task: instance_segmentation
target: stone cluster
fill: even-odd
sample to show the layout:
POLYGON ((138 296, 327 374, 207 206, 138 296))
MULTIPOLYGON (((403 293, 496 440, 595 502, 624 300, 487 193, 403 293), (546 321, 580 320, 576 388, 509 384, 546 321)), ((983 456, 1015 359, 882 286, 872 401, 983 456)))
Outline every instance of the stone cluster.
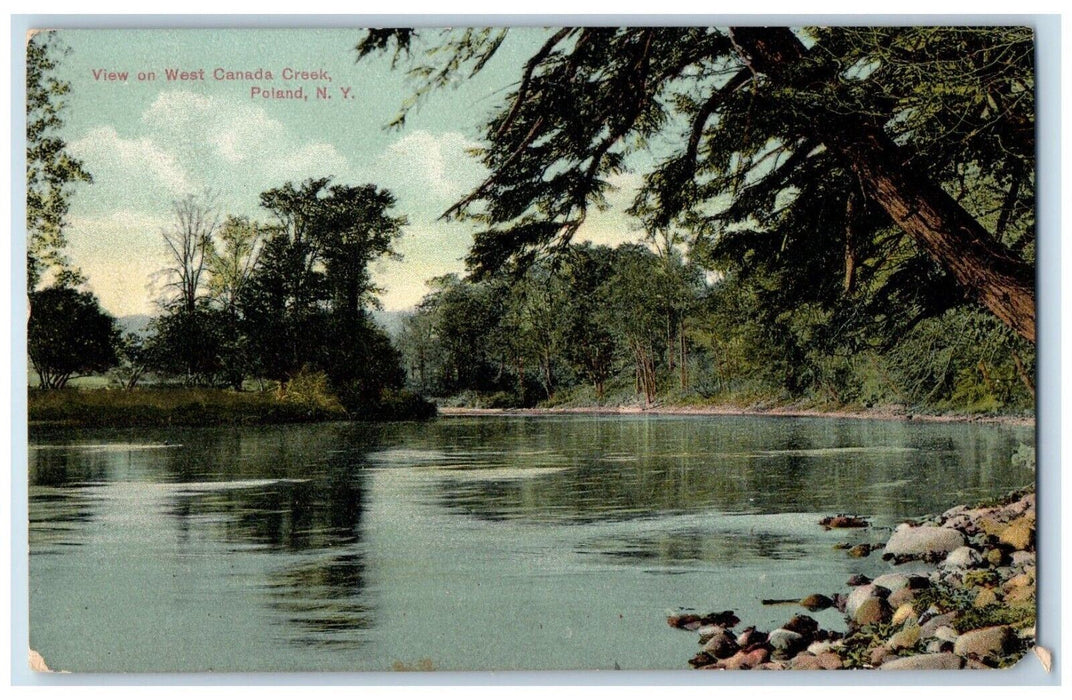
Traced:
MULTIPOLYGON (((885 670, 913 670, 1009 667, 1035 644, 1036 594, 1035 493, 1018 493, 995 505, 974 507, 958 506, 924 521, 899 524, 885 544, 872 548, 891 564, 891 571, 872 580, 857 574, 847 582, 847 591, 831 595, 811 594, 798 602, 810 612, 836 606, 846 616, 847 632, 824 630, 807 614, 797 614, 780 627, 765 633, 752 627, 734 633, 739 620, 731 611, 702 616, 685 614, 669 617, 669 625, 699 633, 701 649, 689 662, 695 669, 762 669, 823 670, 874 668, 885 670)), ((821 525, 828 528, 832 519, 824 519, 821 525)))

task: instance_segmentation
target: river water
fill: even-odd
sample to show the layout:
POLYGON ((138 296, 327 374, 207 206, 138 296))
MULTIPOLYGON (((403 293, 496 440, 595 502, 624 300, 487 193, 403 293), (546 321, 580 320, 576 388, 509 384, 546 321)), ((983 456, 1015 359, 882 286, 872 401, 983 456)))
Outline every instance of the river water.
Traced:
MULTIPOLYGON (((695 635, 667 627, 668 612, 735 610, 744 622, 769 629, 797 610, 758 601, 834 592, 856 571, 874 575, 887 567, 878 557, 851 559, 834 544, 884 540, 895 522, 1032 484, 1033 470, 1012 455, 1034 439, 1032 429, 989 425, 751 417, 481 417, 386 425, 336 424, 234 428, 85 431, 39 429, 30 435, 30 643, 54 669, 77 671, 165 671, 594 669, 679 669, 697 651, 695 635), (869 516, 871 531, 822 531, 819 518, 839 511, 869 516)), ((840 624, 833 610, 814 614, 827 627, 840 624)))

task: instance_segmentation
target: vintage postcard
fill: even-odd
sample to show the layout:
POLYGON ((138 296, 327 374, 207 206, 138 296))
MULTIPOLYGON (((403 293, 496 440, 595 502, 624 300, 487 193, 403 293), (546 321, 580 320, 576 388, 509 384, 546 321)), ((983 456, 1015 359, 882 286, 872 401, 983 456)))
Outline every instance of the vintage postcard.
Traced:
POLYGON ((28 378, 29 640, 34 669, 72 672, 630 670, 961 670, 1010 668, 1036 647, 1036 32, 1029 26, 801 26, 122 29, 35 29, 26 38, 26 285, 28 378))

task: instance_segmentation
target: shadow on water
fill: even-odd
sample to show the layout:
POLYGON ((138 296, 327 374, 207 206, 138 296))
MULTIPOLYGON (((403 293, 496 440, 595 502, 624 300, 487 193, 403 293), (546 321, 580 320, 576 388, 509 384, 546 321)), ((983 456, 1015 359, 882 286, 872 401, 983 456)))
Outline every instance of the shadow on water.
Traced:
POLYGON ((263 597, 266 606, 282 614, 283 635, 291 644, 352 646, 361 643, 349 632, 371 628, 374 610, 365 589, 365 557, 360 536, 366 497, 366 452, 377 444, 379 429, 370 425, 300 426, 282 431, 266 429, 193 429, 169 432, 166 440, 151 432, 140 435, 136 450, 104 449, 101 436, 93 435, 62 450, 47 444, 32 451, 30 469, 32 528, 39 536, 35 545, 60 544, 62 534, 95 517, 94 499, 108 496, 93 484, 146 481, 145 497, 132 508, 159 501, 161 511, 173 524, 178 548, 194 551, 205 538, 224 544, 232 552, 262 552, 268 556, 261 580, 246 583, 263 597))
POLYGON ((949 507, 952 498, 981 498, 1020 487, 1034 479, 1030 471, 1009 467, 1013 449, 1032 436, 962 424, 933 425, 822 419, 758 420, 732 417, 705 420, 644 417, 625 419, 582 421, 555 418, 443 420, 407 437, 408 447, 438 451, 439 456, 415 461, 440 477, 435 490, 442 505, 455 512, 491 521, 515 519, 583 523, 715 510, 725 514, 767 514, 793 512, 860 512, 892 519, 917 516, 949 507), (512 478, 502 469, 531 470, 532 478, 512 478))

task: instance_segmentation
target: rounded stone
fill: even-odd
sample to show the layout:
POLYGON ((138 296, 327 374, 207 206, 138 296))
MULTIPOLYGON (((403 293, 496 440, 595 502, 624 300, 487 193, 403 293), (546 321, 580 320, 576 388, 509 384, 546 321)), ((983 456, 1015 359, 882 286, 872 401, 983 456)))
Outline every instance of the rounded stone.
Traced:
POLYGON ((1016 550, 1024 550, 1029 547, 1033 538, 1034 528, 1034 518, 1031 516, 1023 516, 1010 523, 1001 533, 999 537, 1000 542, 1009 546, 1016 550))
POLYGON ((887 543, 885 549, 885 555, 890 556, 919 557, 935 554, 946 554, 966 544, 963 534, 956 530, 951 528, 927 526, 921 526, 895 531, 887 543))
POLYGON ((982 556, 974 549, 967 546, 963 546, 956 549, 949 553, 943 561, 941 566, 947 568, 959 568, 963 569, 972 568, 982 563, 982 556))
POLYGON ((964 657, 973 656, 981 660, 992 657, 999 656, 1007 651, 1015 636, 1010 627, 1006 626, 995 626, 968 631, 959 635, 954 643, 954 653, 964 657))
POLYGON ((901 625, 910 619, 915 620, 916 614, 913 605, 910 603, 905 603, 895 609, 890 622, 895 625, 901 625))
POLYGON ((973 602, 973 606, 978 609, 980 609, 997 603, 998 599, 997 595, 993 589, 984 587, 979 589, 973 602))
POLYGON ((911 626, 894 633, 887 641, 886 646, 893 651, 914 647, 920 641, 920 629, 916 626, 911 626))
POLYGON ((947 653, 939 653, 935 654, 925 654, 891 659, 880 666, 880 670, 956 670, 964 667, 964 660, 955 654, 947 653))
POLYGON ((791 651, 799 648, 803 645, 804 637, 798 633, 783 628, 779 628, 770 632, 767 640, 771 647, 777 650, 784 651, 791 651))
POLYGON ((890 614, 889 607, 884 599, 876 597, 870 597, 861 603, 852 616, 853 622, 860 626, 865 626, 881 622, 890 614))

